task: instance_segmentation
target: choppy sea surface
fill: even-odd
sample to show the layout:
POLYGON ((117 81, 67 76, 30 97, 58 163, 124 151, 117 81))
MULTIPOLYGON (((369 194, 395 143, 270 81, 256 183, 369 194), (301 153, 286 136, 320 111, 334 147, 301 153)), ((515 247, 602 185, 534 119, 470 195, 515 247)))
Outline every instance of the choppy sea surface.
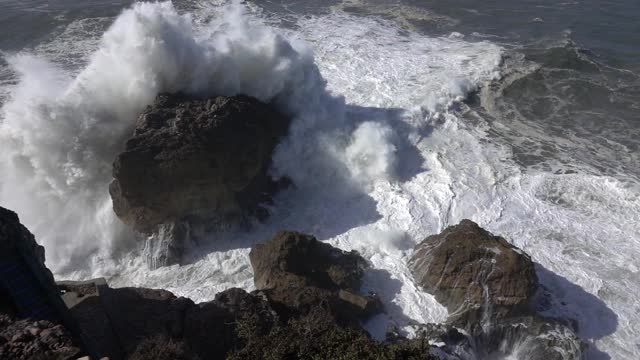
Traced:
POLYGON ((4 1, 0 2, 0 205, 15 210, 47 250, 47 264, 59 278, 107 277, 113 286, 161 287, 200 302, 229 287, 253 288, 252 272, 247 255, 252 243, 267 239, 278 229, 302 230, 345 250, 357 249, 374 267, 365 275, 365 287, 380 294, 388 311, 366 325, 374 336, 381 336, 388 322, 410 329, 410 324, 445 320, 447 310, 413 284, 406 262, 415 243, 468 217, 532 255, 542 285, 553 294, 554 302, 546 314, 576 320, 580 337, 590 344, 587 359, 640 359, 640 20, 640 2, 631 0, 538 1, 365 1, 177 1, 161 3, 135 3, 131 1, 4 1), (274 176, 288 175, 298 186, 277 196, 270 220, 247 231, 229 230, 191 247, 186 265, 149 270, 142 244, 114 217, 108 192, 112 161, 133 129, 136 115, 161 91, 184 91, 204 95, 244 93, 275 102, 295 115, 290 134, 274 155, 274 176))

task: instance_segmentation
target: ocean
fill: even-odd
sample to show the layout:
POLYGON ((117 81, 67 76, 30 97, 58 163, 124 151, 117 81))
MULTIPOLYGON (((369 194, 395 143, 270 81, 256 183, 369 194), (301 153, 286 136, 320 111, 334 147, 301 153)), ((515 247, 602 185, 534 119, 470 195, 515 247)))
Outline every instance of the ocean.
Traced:
POLYGON ((304 231, 342 249, 359 251, 373 266, 365 275, 365 289, 378 293, 388 310, 365 325, 373 336, 382 338, 386 325, 392 322, 410 334, 413 324, 444 321, 448 313, 433 297, 417 288, 406 265, 414 244, 468 217, 532 255, 541 284, 554 296, 544 315, 574 320, 580 337, 589 344, 587 359, 640 359, 640 45, 640 2, 632 0, 404 1, 355 0, 335 1, 179 1, 156 3, 91 0, 24 1, 0 0, 0 205, 14 210, 46 249, 47 263, 58 279, 106 277, 111 285, 163 288, 200 302, 212 299, 217 292, 234 286, 252 290, 253 280, 248 255, 251 244, 270 238, 279 229, 304 231), (128 231, 113 214, 108 190, 113 161, 134 128, 136 115, 160 92, 184 91, 200 95, 248 94, 264 101, 273 101, 294 116, 289 135, 274 153, 272 175, 290 177, 296 185, 276 196, 269 219, 246 230, 224 229, 189 248, 185 265, 150 269, 146 242, 128 231))

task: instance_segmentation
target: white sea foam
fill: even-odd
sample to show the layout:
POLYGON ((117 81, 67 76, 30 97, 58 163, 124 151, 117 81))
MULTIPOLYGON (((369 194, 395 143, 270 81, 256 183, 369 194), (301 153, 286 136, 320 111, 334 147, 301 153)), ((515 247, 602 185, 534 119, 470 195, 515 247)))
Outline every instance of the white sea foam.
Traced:
POLYGON ((83 277, 106 275, 114 286, 162 287, 198 301, 210 300, 216 292, 234 286, 252 289, 253 283, 247 248, 281 229, 303 230, 346 250, 357 249, 374 267, 365 275, 365 289, 379 293, 388 311, 367 324, 377 337, 389 320, 403 327, 414 322, 442 321, 447 310, 414 285, 405 263, 417 241, 467 217, 524 249, 538 262, 541 282, 553 292, 557 302, 548 315, 576 318, 583 338, 591 340, 615 359, 639 358, 640 305, 633 296, 640 288, 637 260, 640 256, 640 203, 638 185, 596 175, 530 173, 514 164, 508 147, 492 142, 485 123, 458 103, 472 90, 497 77, 502 49, 488 42, 474 43, 459 37, 434 38, 398 28, 394 23, 339 13, 299 19, 295 30, 271 29, 237 6, 229 8, 200 6, 195 16, 179 15, 169 3, 138 4, 123 13, 107 31, 85 67, 70 73, 42 58, 21 54, 9 56, 8 60, 21 82, 10 89, 11 99, 2 109, 0 132, 2 153, 0 203, 17 211, 47 249, 48 262, 60 276, 83 277), (277 196, 270 220, 247 233, 220 234, 217 242, 195 248, 188 265, 151 270, 129 245, 135 243, 113 215, 107 190, 113 158, 131 132, 135 114, 161 91, 179 91, 207 94, 247 93, 264 100, 273 100, 295 116, 290 136, 276 151, 274 173, 291 176, 298 186, 277 196))

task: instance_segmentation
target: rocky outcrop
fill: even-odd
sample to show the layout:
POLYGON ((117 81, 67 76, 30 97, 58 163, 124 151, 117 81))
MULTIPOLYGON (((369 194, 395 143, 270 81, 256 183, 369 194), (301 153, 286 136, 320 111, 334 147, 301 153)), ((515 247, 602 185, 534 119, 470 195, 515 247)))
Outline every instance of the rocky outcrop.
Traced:
POLYGON ((12 304, 12 309, 19 317, 32 317, 38 319, 59 320, 59 315, 56 310, 57 291, 52 273, 44 266, 45 258, 44 248, 37 243, 33 235, 21 224, 17 215, 11 211, 0 207, 0 290, 7 296, 8 303, 12 304), (25 297, 21 293, 23 286, 28 286, 28 293, 25 297), (32 304, 32 301, 37 299, 37 304, 32 304))
POLYGON ((0 359, 27 360, 64 360, 75 359, 81 356, 82 352, 74 343, 73 338, 63 326, 44 320, 32 320, 28 319, 18 320, 4 314, 0 314, 0 359))
POLYGON ((365 318, 381 310, 380 302, 374 295, 363 295, 359 293, 362 277, 367 264, 355 251, 345 252, 318 241, 312 236, 294 232, 281 231, 266 243, 254 245, 250 253, 250 258, 254 271, 254 280, 256 288, 262 291, 273 305, 284 312, 298 315, 308 313, 310 309, 319 306, 326 306, 340 322, 352 323, 365 318))
POLYGON ((214 227, 238 224, 250 217, 264 218, 266 211, 261 205, 270 201, 270 196, 278 187, 267 173, 271 162, 272 152, 282 136, 287 133, 289 120, 270 106, 248 96, 216 97, 200 100, 182 94, 163 94, 139 116, 133 136, 127 141, 125 150, 115 159, 113 170, 114 179, 110 186, 114 210, 119 218, 138 232, 149 233, 162 229, 175 239, 170 245, 167 263, 178 261, 184 239, 190 236, 194 225, 214 227))
POLYGON ((37 243, 33 235, 20 222, 18 217, 14 212, 0 207, 0 317, 0 358, 8 358, 25 359, 38 358, 39 354, 49 354, 51 359, 64 358, 68 353, 78 354, 82 340, 61 298, 52 274, 45 265, 45 249, 37 243), (63 331, 61 324, 74 333, 63 331), (6 357, 2 354, 11 354, 6 357))
POLYGON ((42 252, 29 232, 20 225, 13 213, 0 208, 1 265, 18 265, 27 276, 20 276, 24 290, 38 301, 25 301, 14 291, 12 279, 4 272, 0 278, 0 320, 0 359, 75 359, 85 351, 97 359, 107 355, 111 360, 183 359, 330 358, 385 359, 432 359, 440 355, 450 359, 511 357, 538 360, 567 360, 581 358, 583 345, 569 325, 537 315, 530 304, 537 282, 530 258, 501 238, 494 236, 467 220, 417 245, 411 264, 417 280, 453 311, 446 324, 417 325, 418 337, 405 339, 396 331, 390 331, 389 341, 384 343, 371 339, 360 323, 383 308, 374 295, 363 295, 359 291, 367 264, 356 252, 345 252, 318 241, 312 236, 294 232, 281 232, 265 243, 253 245, 250 255, 257 290, 251 293, 238 289, 230 289, 220 293, 211 301, 198 304, 164 290, 137 288, 110 288, 104 279, 81 282, 59 282, 55 291, 50 291, 52 276, 44 266, 42 252), (45 320, 15 318, 31 308, 28 304, 46 305, 42 313, 69 318, 61 325, 45 320), (82 347, 70 333, 70 329, 81 335, 82 347), (59 311, 55 302, 68 306, 69 311, 59 311), (44 268, 45 274, 31 274, 44 268))
POLYGON ((519 358, 553 360, 580 359, 584 345, 571 328, 562 322, 537 315, 533 301, 539 285, 531 257, 509 243, 505 239, 495 236, 469 220, 463 220, 460 224, 449 227, 439 234, 430 236, 416 246, 410 262, 415 281, 448 309, 449 315, 446 324, 423 326, 423 330, 432 342, 442 344, 444 353, 451 354, 463 352, 472 354, 478 358, 488 358, 509 355, 519 358), (462 328, 464 332, 458 332, 455 328, 462 328))
MULTIPOLYGON (((345 252, 318 241, 311 236, 293 232, 281 232, 265 243, 254 245, 250 255, 255 274, 257 290, 251 293, 238 289, 230 289, 216 295, 215 300, 195 305, 191 300, 177 297, 167 291, 137 288, 110 289, 104 280, 84 282, 62 282, 58 284, 64 292, 63 298, 83 332, 91 338, 93 347, 99 350, 99 356, 108 356, 113 360, 156 353, 163 348, 182 354, 192 354, 202 359, 218 359, 249 346, 251 355, 259 351, 269 351, 268 340, 277 338, 292 325, 311 320, 327 329, 349 328, 345 333, 369 344, 375 344, 357 322, 382 309, 375 296, 359 294, 359 289, 367 263, 355 252, 345 252)), ((333 342, 336 351, 349 344, 336 342, 328 335, 326 342, 333 342)), ((384 350, 380 344, 377 349, 384 350)))
POLYGON ((152 345, 160 343, 175 343, 184 346, 186 352, 201 359, 212 359, 225 358, 226 354, 240 346, 242 342, 236 335, 236 324, 239 319, 255 315, 266 329, 277 321, 277 316, 265 299, 238 289, 232 289, 219 293, 213 301, 197 304, 186 298, 177 297, 168 291, 142 288, 110 288, 102 279, 85 282, 60 282, 60 287, 65 291, 63 296, 82 331, 91 341, 92 346, 100 357, 104 356, 114 360, 129 358, 132 354, 153 353, 152 345))

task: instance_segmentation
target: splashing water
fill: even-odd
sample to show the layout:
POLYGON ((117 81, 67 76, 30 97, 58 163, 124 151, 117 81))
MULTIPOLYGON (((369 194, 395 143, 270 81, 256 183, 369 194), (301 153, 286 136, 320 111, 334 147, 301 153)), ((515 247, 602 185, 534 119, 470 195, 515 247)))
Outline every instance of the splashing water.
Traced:
POLYGON ((469 42, 457 37, 435 38, 398 28, 394 23, 370 17, 353 17, 340 12, 297 19, 295 29, 276 29, 264 25, 262 19, 237 4, 227 7, 201 5, 194 14, 179 14, 171 3, 138 3, 118 16, 98 43, 87 42, 92 54, 81 68, 67 69, 39 55, 20 53, 3 56, 19 80, 16 85, 2 85, 9 97, 0 112, 0 203, 17 211, 47 250, 47 264, 60 276, 76 278, 107 276, 113 286, 161 287, 198 301, 210 300, 218 291, 235 286, 251 289, 253 285, 247 250, 252 243, 269 238, 278 229, 306 231, 345 250, 358 249, 374 268, 365 275, 365 290, 378 292, 388 311, 367 325, 373 334, 379 336, 389 320, 403 327, 416 322, 438 322, 446 318, 446 310, 414 285, 406 263, 415 243, 464 218, 470 218, 528 252, 539 265, 538 273, 543 285, 554 290, 560 304, 548 315, 569 317, 578 320, 581 336, 618 359, 640 357, 640 348, 634 348, 634 335, 640 333, 640 304, 627 296, 640 290, 637 262, 640 252, 640 201, 637 184, 581 172, 565 175, 525 171, 514 162, 509 148, 489 138, 490 126, 461 102, 471 92, 491 81, 499 80, 503 49, 489 42, 469 42), (188 256, 188 265, 150 270, 144 261, 142 243, 114 217, 108 192, 112 161, 134 129, 136 115, 162 91, 183 91, 200 95, 245 93, 277 104, 294 117, 290 133, 274 154, 273 176, 288 175, 298 186, 277 196, 270 219, 249 232, 221 234, 216 242, 199 244, 188 256))

